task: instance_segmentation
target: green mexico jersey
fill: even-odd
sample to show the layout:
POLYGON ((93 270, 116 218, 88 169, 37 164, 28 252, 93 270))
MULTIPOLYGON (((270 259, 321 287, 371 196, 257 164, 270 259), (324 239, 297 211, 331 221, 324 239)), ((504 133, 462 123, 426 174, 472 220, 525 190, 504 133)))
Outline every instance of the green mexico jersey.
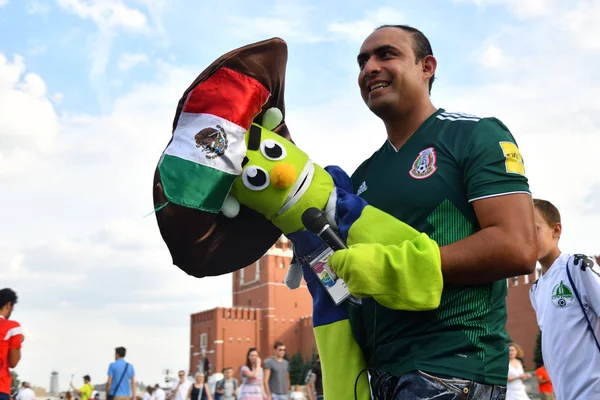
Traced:
MULTIPOLYGON (((529 193, 524 164, 515 140, 507 128, 496 118, 481 118, 466 114, 446 112, 440 109, 426 121, 398 151, 388 141, 356 170, 352 177, 355 192, 374 206, 392 215, 416 229, 427 234, 441 246, 455 242, 475 233, 480 229, 472 204, 476 200, 511 193, 529 193)), ((370 298, 364 299, 361 307, 348 310, 354 333, 371 367, 399 376, 407 372, 416 370, 473 380, 483 383, 505 385, 507 380, 508 351, 505 332, 507 287, 505 279, 488 284, 468 286, 445 286, 439 308, 433 311, 421 312, 396 311, 385 308, 370 298)))

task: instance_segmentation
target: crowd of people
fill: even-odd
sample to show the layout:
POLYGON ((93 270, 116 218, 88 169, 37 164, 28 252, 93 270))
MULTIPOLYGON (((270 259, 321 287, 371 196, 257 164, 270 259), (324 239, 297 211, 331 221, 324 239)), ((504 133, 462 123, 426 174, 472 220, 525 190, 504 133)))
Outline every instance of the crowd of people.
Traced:
MULTIPOLYGON (((295 399, 323 400, 322 378, 320 366, 320 361, 318 357, 305 378, 305 390, 301 390, 301 385, 293 384, 290 380, 289 361, 284 357, 287 350, 283 342, 277 341, 274 345, 274 355, 263 361, 256 348, 251 348, 247 351, 245 364, 239 368, 241 383, 234 376, 234 367, 225 367, 220 374, 212 374, 208 378, 202 373, 195 373, 194 382, 189 382, 186 377, 185 371, 181 370, 178 374, 178 379, 173 386, 171 400, 281 400, 295 399)), ((152 388, 148 388, 148 392, 145 400, 164 400, 155 396, 152 388)))

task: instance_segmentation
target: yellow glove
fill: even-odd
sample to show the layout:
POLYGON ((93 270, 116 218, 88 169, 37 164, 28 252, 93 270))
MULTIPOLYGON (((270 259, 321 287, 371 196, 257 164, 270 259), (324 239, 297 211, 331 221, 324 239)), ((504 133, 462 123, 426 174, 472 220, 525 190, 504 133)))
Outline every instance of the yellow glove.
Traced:
POLYGON ((366 206, 359 217, 350 227, 347 241, 349 249, 337 251, 329 258, 329 264, 346 283, 350 293, 357 297, 371 297, 385 307, 396 310, 418 311, 436 309, 439 305, 443 288, 443 278, 441 270, 441 259, 437 243, 428 237, 390 215, 371 206, 366 206))

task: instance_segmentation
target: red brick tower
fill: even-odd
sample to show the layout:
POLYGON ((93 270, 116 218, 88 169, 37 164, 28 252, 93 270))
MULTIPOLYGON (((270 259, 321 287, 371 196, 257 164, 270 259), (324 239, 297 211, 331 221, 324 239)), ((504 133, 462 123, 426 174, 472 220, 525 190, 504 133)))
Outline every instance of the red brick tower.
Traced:
POLYGON ((262 359, 272 356, 274 341, 281 340, 286 344, 289 356, 300 350, 305 360, 309 359, 316 347, 312 327, 312 300, 304 283, 297 289, 292 291, 283 282, 292 257, 291 245, 285 237, 281 238, 258 262, 232 274, 233 286, 233 308, 218 308, 197 313, 191 315, 190 360, 190 374, 197 372, 199 363, 204 355, 209 360, 213 372, 220 372, 223 367, 233 367, 235 373, 239 378, 239 369, 245 362, 246 353, 250 347, 256 347, 262 359))

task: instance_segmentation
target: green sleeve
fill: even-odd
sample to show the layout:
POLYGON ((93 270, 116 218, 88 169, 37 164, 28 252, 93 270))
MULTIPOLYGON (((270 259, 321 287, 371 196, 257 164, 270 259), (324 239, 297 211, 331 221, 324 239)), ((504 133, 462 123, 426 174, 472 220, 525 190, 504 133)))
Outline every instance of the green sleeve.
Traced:
POLYGON ((514 137, 503 123, 495 118, 485 118, 476 123, 463 151, 464 182, 468 200, 472 201, 488 197, 512 193, 530 193, 528 182, 525 173, 524 161, 514 137))

